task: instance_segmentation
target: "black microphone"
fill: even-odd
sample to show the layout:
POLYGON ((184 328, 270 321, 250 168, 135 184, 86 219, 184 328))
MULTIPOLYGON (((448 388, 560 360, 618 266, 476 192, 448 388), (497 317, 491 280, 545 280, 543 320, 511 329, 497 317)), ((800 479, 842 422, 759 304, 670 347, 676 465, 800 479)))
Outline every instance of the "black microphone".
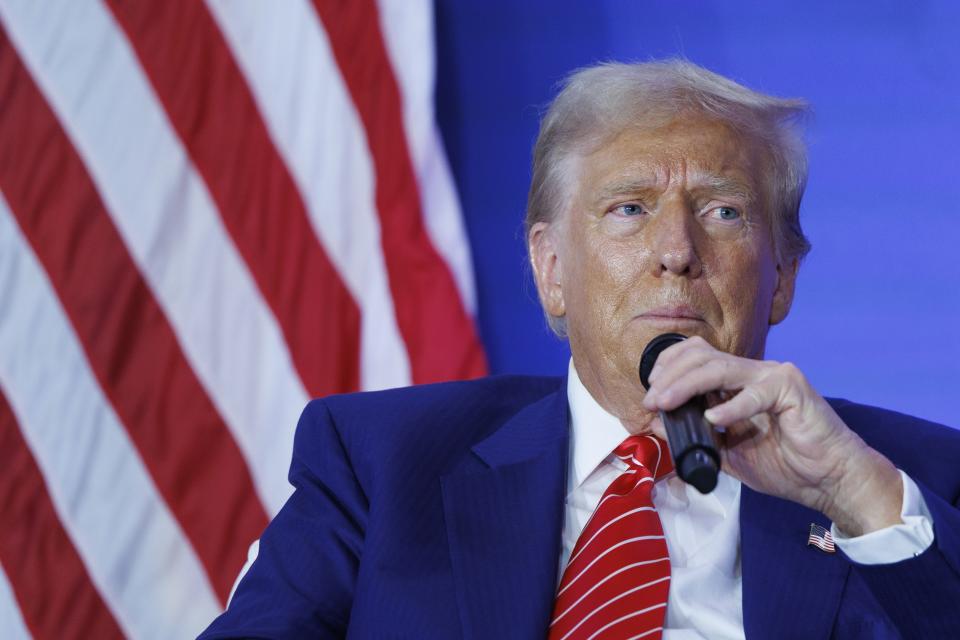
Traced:
MULTIPOLYGON (((707 408, 706 399, 702 396, 695 396, 679 407, 670 411, 660 411, 660 416, 666 430, 670 451, 674 461, 674 467, 680 478, 697 489, 704 495, 716 488, 720 461, 712 425, 705 419, 704 413, 707 408)), ((653 338, 644 349, 639 366, 639 377, 644 388, 649 390, 649 376, 660 353, 670 346, 684 340, 686 336, 676 333, 666 333, 653 338)))

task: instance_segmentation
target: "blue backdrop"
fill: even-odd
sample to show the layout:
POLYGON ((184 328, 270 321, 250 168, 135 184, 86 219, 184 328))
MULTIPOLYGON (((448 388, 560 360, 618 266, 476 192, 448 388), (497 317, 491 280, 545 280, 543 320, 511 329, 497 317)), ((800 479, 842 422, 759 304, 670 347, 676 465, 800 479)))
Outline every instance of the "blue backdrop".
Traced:
POLYGON ((680 55, 761 91, 810 100, 815 114, 808 131, 811 172, 801 217, 814 248, 801 269, 794 307, 788 320, 771 331, 767 357, 796 362, 822 393, 887 407, 960 427, 950 407, 960 384, 960 265, 960 221, 956 215, 960 204, 960 4, 950 0, 854 3, 689 2, 437 0, 438 115, 461 196, 474 257, 479 301, 479 326, 493 372, 563 373, 568 356, 566 346, 546 330, 527 268, 521 228, 539 110, 554 95, 556 83, 571 69, 604 59, 635 60, 680 55))

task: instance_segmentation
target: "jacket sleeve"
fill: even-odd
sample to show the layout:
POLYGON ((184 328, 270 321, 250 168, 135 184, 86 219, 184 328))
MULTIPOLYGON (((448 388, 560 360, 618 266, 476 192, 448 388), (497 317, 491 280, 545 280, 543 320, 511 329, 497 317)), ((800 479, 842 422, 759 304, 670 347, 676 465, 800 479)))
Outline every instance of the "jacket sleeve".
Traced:
POLYGON ((322 400, 314 400, 304 410, 297 427, 289 479, 295 491, 262 535, 258 557, 241 580, 226 612, 219 616, 200 637, 205 640, 228 638, 342 638, 346 635, 368 510, 368 501, 359 484, 331 414, 322 400))
POLYGON ((952 503, 917 482, 932 516, 934 529, 934 542, 926 550, 915 557, 897 563, 870 565, 854 563, 854 567, 903 637, 928 638, 952 637, 960 627, 960 610, 957 605, 960 601, 960 497, 955 496, 952 503))

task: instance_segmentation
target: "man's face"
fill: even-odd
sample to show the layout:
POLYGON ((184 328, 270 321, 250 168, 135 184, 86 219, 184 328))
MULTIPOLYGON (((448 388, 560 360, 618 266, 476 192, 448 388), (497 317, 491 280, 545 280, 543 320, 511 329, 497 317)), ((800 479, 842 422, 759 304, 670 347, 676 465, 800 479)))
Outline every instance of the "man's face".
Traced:
POLYGON ((750 357, 762 357, 768 327, 784 318, 791 303, 796 264, 777 265, 768 215, 770 198, 763 178, 765 155, 757 146, 724 125, 702 118, 685 118, 653 130, 627 129, 592 154, 579 159, 569 208, 550 224, 535 225, 530 234, 531 254, 542 299, 549 314, 565 317, 574 363, 586 386, 607 409, 624 418, 633 411, 624 405, 642 398, 636 370, 643 348, 655 336, 669 331, 701 336, 721 350, 750 357))

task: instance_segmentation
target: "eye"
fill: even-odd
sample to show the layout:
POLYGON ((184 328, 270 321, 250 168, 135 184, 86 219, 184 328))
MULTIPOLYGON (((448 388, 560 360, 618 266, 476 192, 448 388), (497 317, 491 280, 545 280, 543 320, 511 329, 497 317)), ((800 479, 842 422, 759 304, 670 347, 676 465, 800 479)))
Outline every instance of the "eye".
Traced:
POLYGON ((627 217, 637 216, 644 212, 641 204, 631 203, 626 203, 614 207, 611 211, 620 215, 627 217))
POLYGON ((725 206, 715 207, 711 212, 718 218, 727 221, 732 221, 740 219, 741 215, 737 209, 725 206))

